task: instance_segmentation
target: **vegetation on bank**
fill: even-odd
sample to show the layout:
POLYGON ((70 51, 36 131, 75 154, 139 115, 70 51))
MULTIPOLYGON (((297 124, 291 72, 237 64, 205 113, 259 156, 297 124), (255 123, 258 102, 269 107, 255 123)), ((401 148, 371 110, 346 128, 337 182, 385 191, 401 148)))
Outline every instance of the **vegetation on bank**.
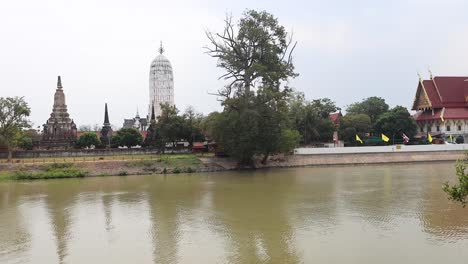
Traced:
POLYGON ((196 155, 161 155, 160 158, 153 160, 147 160, 135 161, 128 164, 131 168, 132 166, 141 167, 143 171, 150 173, 157 173, 155 172, 164 173, 171 172, 176 173, 185 172, 190 173, 194 172, 197 167, 201 164, 200 160, 198 159, 196 155))
POLYGON ((11 172, 7 172, 0 176, 4 179, 21 180, 51 179, 62 178, 73 178, 84 177, 88 174, 85 170, 78 168, 75 164, 71 163, 51 163, 53 164, 42 165, 38 171, 30 171, 20 168, 16 171, 11 172))
POLYGON ((457 161, 456 166, 456 173, 458 180, 458 184, 451 186, 447 181, 443 186, 443 190, 448 194, 448 198, 453 201, 460 203, 464 208, 468 203, 468 175, 465 171, 466 169, 466 165, 468 162, 468 152, 465 152, 465 159, 457 161))
POLYGON ((89 176, 122 176, 138 174, 169 173, 192 173, 198 171, 202 168, 206 168, 198 158, 200 155, 192 154, 166 154, 162 155, 141 155, 139 160, 135 157, 129 158, 131 156, 119 156, 120 159, 114 160, 101 161, 104 163, 87 162, 83 163, 80 159, 74 162, 36 164, 15 164, 7 171, 0 172, 0 179, 7 180, 27 180, 44 179, 67 178, 75 178, 89 176))
POLYGON ((24 97, 5 97, 7 98, 0 97, 0 146, 3 145, 7 148, 8 156, 8 160, 11 160, 12 156, 12 151, 15 146, 22 145, 28 147, 29 140, 25 139, 22 139, 24 129, 30 127, 29 121, 27 118, 30 114, 31 111, 28 105, 24 99, 24 97))

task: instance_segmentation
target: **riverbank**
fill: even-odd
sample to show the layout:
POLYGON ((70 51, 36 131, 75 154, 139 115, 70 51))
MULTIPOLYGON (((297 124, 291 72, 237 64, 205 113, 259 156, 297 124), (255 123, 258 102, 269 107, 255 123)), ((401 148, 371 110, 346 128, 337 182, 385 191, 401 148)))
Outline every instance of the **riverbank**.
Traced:
POLYGON ((130 156, 126 159, 110 160, 102 160, 98 158, 89 160, 74 160, 68 159, 58 160, 52 159, 43 163, 33 162, 27 162, 31 160, 18 160, 14 163, 6 163, 0 164, 0 179, 7 180, 22 180, 39 179, 62 178, 92 177, 99 176, 118 176, 135 175, 164 174, 185 173, 204 172, 221 171, 226 169, 214 163, 206 162, 202 162, 197 155, 191 154, 183 155, 160 155, 138 159, 139 157, 130 156))
POLYGON ((8 163, 0 164, 0 179, 7 180, 19 180, 86 177, 105 176, 115 176, 161 174, 196 173, 246 169, 316 166, 347 165, 359 165, 401 163, 434 162, 446 161, 453 162, 464 157, 464 151, 452 151, 410 152, 375 153, 316 154, 306 155, 284 155, 272 156, 266 164, 261 164, 259 159, 253 167, 245 167, 239 168, 234 160, 227 158, 220 158, 209 156, 199 156, 192 154, 155 156, 150 159, 132 160, 78 160, 74 161, 66 160, 60 163, 53 162, 45 163, 8 163))

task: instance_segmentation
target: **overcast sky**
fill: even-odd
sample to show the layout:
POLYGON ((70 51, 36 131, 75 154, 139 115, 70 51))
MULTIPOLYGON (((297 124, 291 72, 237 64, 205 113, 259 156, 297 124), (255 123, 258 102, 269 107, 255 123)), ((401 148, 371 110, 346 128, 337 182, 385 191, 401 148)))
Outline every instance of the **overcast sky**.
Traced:
POLYGON ((147 114, 149 66, 156 55, 161 39, 174 70, 175 104, 182 110, 191 105, 203 113, 221 109, 215 97, 208 94, 215 91, 224 84, 216 79, 222 72, 216 68, 216 61, 204 53, 203 47, 208 43, 204 30, 221 31, 225 13, 231 13, 237 20, 246 9, 265 10, 275 15, 288 30, 293 32, 298 44, 294 56, 294 62, 299 76, 289 84, 306 94, 307 99, 329 97, 341 107, 370 96, 384 97, 391 106, 398 105, 410 107, 416 90, 418 71, 426 78, 428 65, 435 75, 468 75, 468 1, 458 0, 375 0, 279 1, 255 0, 217 1, 98 0, 65 1, 61 0, 16 0, 0 2, 0 96, 24 96, 32 109, 31 119, 35 126, 43 124, 49 117, 52 107, 57 75, 61 75, 70 115, 78 125, 103 123, 104 102, 108 102, 111 124, 121 127, 124 118, 133 117, 138 107, 142 116, 147 114))

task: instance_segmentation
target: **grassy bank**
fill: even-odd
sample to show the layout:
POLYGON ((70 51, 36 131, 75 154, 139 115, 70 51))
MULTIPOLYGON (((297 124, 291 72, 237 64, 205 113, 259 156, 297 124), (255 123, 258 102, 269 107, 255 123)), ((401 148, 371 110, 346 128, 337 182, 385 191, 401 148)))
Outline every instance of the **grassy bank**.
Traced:
POLYGON ((167 154, 165 155, 156 155, 140 159, 136 159, 123 156, 119 159, 111 160, 82 161, 54 163, 20 163, 0 164, 0 179, 7 180, 28 180, 43 179, 66 178, 73 178, 91 176, 118 176, 152 174, 179 173, 205 172, 207 171, 220 170, 220 167, 210 166, 202 163, 196 154, 181 154, 173 155, 167 154))
POLYGON ((18 168, 15 170, 4 172, 0 175, 0 179, 21 180, 49 179, 60 178, 72 178, 83 177, 87 175, 87 171, 79 168, 72 163, 54 163, 50 164, 39 166, 31 170, 23 167, 18 168))
MULTIPOLYGON (((154 160, 178 159, 182 157, 187 157, 191 156, 196 157, 211 157, 214 155, 211 153, 204 153, 202 154, 154 154, 116 155, 108 155, 110 156, 102 155, 91 156, 73 157, 57 157, 17 158, 13 158, 12 163, 22 164, 31 163, 60 163, 64 162, 69 163, 86 162, 109 161, 125 161, 136 160, 134 161, 154 160)), ((0 164, 7 163, 7 159, 0 159, 0 164)))

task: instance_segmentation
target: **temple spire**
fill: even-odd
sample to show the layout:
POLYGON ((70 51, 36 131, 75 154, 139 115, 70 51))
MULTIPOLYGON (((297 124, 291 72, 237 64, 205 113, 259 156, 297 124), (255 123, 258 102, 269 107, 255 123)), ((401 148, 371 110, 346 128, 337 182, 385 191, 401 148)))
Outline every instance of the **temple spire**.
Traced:
POLYGON ((110 125, 108 113, 108 110, 107 103, 105 103, 105 113, 104 122, 104 126, 106 126, 110 125))
POLYGON ((430 77, 430 79, 433 79, 433 75, 431 70, 429 66, 428 68, 428 70, 430 77))
POLYGON ((160 45, 159 52, 161 55, 164 51, 164 47, 163 49, 162 41, 160 41, 160 45))
POLYGON ((59 89, 63 88, 62 85, 61 80, 61 76, 58 76, 57 84, 57 88, 59 89))

